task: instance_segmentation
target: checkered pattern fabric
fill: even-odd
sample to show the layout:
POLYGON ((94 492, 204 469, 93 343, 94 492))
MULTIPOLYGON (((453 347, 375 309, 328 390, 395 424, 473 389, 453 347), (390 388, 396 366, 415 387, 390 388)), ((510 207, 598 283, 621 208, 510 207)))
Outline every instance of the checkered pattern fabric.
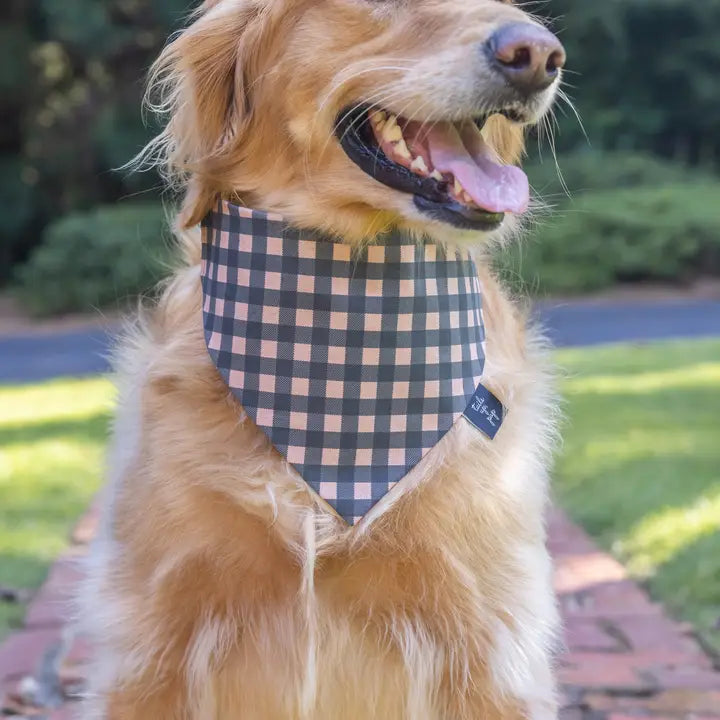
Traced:
POLYGON ((423 458, 463 414, 482 376, 484 363, 481 294, 476 267, 470 256, 446 255, 435 245, 392 234, 359 252, 330 238, 288 226, 280 217, 221 202, 203 221, 203 259, 204 325, 208 351, 222 376, 248 414, 311 487, 350 524, 354 524, 423 458))

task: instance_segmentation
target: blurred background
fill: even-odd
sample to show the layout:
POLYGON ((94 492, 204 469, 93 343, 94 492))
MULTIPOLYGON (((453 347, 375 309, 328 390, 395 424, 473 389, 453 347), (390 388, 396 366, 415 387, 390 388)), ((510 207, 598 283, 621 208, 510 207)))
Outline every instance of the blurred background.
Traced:
MULTIPOLYGON (((554 18, 570 59, 565 89, 576 105, 582 124, 566 102, 558 103, 556 121, 530 139, 529 169, 534 187, 554 213, 542 216, 531 240, 513 258, 503 258, 510 275, 532 292, 543 294, 578 294, 632 282, 659 282, 684 285, 720 274, 720 216, 718 166, 720 159, 720 45, 717 41, 720 13, 718 0, 693 3, 665 0, 578 2, 554 0, 537 4, 537 11, 554 18), (559 177, 550 148, 554 143, 563 177, 559 177)), ((1 9, 0 113, 4 119, 0 133, 0 192, 6 217, 0 228, 0 284, 21 296, 25 308, 38 314, 54 314, 116 304, 136 291, 148 289, 157 275, 165 247, 157 176, 112 171, 132 158, 155 129, 143 125, 140 110, 144 74, 172 30, 179 28, 189 0, 8 0, 1 9)))
MULTIPOLYGON (((560 100, 553 119, 530 136, 527 168, 535 191, 547 203, 526 239, 497 256, 498 269, 513 287, 536 299, 537 313, 558 345, 567 420, 555 478, 556 502, 658 600, 707 653, 706 672, 720 656, 720 254, 720 1, 642 0, 551 0, 527 5, 551 19, 569 54, 564 91, 573 101, 560 100)), ((0 510, 0 637, 26 632, 25 609, 56 555, 67 552, 67 531, 97 491, 114 395, 103 358, 116 313, 153 286, 165 269, 170 245, 159 179, 152 173, 130 174, 113 170, 128 161, 158 129, 144 126, 140 112, 144 75, 170 33, 182 25, 190 0, 5 0, 0 10, 0 205, 0 510)), ((621 629, 602 617, 597 627, 632 646, 621 629)))

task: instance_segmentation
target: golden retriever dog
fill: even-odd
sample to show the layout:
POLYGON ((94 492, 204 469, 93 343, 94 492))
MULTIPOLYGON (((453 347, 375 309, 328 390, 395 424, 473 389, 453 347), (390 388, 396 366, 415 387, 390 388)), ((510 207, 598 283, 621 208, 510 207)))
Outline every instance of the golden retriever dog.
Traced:
POLYGON ((494 278, 488 258, 490 248, 516 233, 528 204, 527 179, 518 167, 525 128, 539 121, 552 105, 566 58, 561 44, 541 23, 507 0, 206 0, 165 49, 154 70, 149 105, 165 118, 164 130, 147 148, 141 160, 159 167, 183 198, 177 224, 185 261, 163 288, 158 301, 128 333, 117 358, 120 393, 104 513, 83 593, 83 619, 96 651, 83 718, 109 720, 437 720, 549 719, 557 716, 553 660, 558 623, 544 529, 548 468, 555 436, 555 398, 542 340, 494 278), (483 383, 509 410, 494 440, 464 422, 458 422, 369 515, 352 527, 327 507, 248 416, 212 363, 203 336, 200 237, 197 226, 220 199, 278 215, 294 225, 334 235, 355 248, 370 246, 381 232, 401 231, 449 250, 473 252, 479 271, 486 335, 483 383))

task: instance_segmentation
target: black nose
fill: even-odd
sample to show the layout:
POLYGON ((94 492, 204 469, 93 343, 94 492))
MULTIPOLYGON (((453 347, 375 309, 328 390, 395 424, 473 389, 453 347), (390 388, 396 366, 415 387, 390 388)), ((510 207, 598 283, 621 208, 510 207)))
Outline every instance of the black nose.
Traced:
POLYGON ((512 87, 526 94, 542 91, 553 83, 566 61, 566 52, 557 37, 544 27, 526 22, 517 22, 500 27, 490 38, 487 43, 487 49, 493 63, 512 87))

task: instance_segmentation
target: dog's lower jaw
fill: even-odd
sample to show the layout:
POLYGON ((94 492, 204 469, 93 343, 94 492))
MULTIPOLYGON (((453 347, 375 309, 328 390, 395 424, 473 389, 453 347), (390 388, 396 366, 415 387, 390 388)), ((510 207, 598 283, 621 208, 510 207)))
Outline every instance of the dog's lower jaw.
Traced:
MULTIPOLYGON (((481 248, 516 235, 523 219, 519 216, 507 214, 499 227, 483 231, 455 227, 418 210, 411 195, 392 190, 366 177, 359 168, 351 168, 348 189, 320 184, 308 187, 304 177, 295 178, 279 190, 259 189, 247 193, 241 189, 227 195, 228 200, 281 216, 292 225, 303 228, 309 228, 327 235, 340 237, 348 244, 358 246, 373 240, 378 234, 395 229, 409 232, 418 237, 428 236, 439 244, 450 247, 481 248)), ((209 196, 200 204, 204 213, 210 210, 218 196, 209 196)), ((192 219, 196 222, 202 221, 202 216, 193 214, 192 219)))
POLYGON ((199 326, 200 298, 197 267, 181 273, 167 291, 146 330, 136 335, 122 367, 130 423, 140 427, 113 492, 111 535, 100 539, 85 604, 94 628, 102 672, 93 688, 99 718, 234 718, 241 709, 246 720, 386 718, 390 720, 462 720, 555 717, 552 653, 557 620, 542 521, 546 492, 545 468, 553 436, 551 387, 534 340, 527 341, 521 320, 487 273, 483 273, 489 385, 512 403, 512 411, 496 443, 486 443, 463 424, 450 434, 409 481, 407 492, 362 535, 337 533, 337 525, 317 510, 303 485, 244 417, 208 360, 199 326), (314 512, 316 553, 308 552, 308 512, 314 512))

